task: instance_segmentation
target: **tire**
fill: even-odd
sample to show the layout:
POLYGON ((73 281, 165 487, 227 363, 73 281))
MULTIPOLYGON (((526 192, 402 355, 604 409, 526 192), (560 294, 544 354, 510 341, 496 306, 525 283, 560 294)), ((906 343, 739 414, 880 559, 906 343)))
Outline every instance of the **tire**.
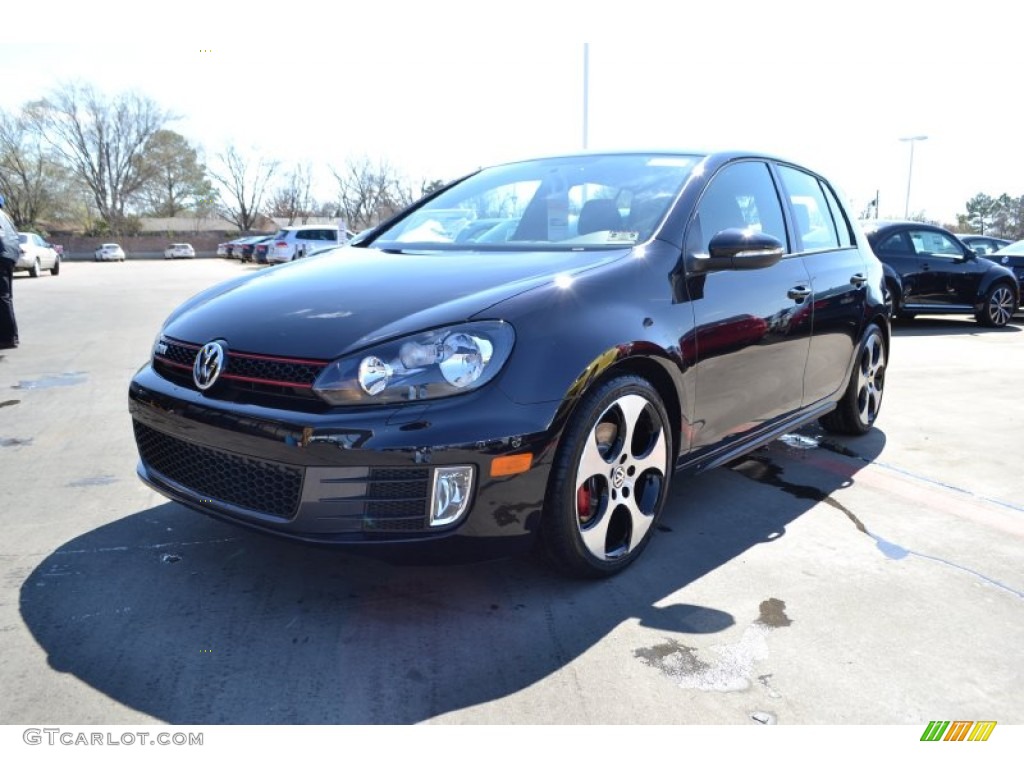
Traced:
POLYGON ((985 297, 982 308, 976 315, 977 321, 984 326, 998 328, 1004 327, 1010 320, 1015 312, 1016 308, 1013 289, 1003 281, 991 286, 985 297))
POLYGON ((41 266, 40 261, 37 257, 29 271, 29 273, 32 278, 36 278, 40 277, 41 273, 41 266))
POLYGON ((901 299, 899 290, 897 284, 892 281, 886 281, 886 296, 890 318, 894 320, 901 317, 901 299))
POLYGON ((917 314, 905 311, 902 304, 902 299, 899 288, 895 282, 887 280, 886 285, 887 297, 889 308, 890 319, 894 321, 897 320, 912 320, 917 314))
POLYGON ((61 260, 59 257, 54 261, 54 264, 50 271, 51 276, 57 276, 60 274, 61 260))
POLYGON ((851 435, 863 435, 870 430, 879 413, 884 389, 885 370, 887 362, 887 350, 884 337, 878 326, 872 324, 868 328, 858 348, 857 359, 844 394, 834 411, 819 419, 819 423, 829 432, 851 435))
POLYGON ((647 381, 635 376, 622 376, 608 381, 589 392, 580 403, 563 434, 552 469, 541 524, 542 548, 553 566, 573 576, 591 578, 609 577, 623 570, 637 558, 649 542, 667 496, 673 463, 670 421, 659 395, 647 381))

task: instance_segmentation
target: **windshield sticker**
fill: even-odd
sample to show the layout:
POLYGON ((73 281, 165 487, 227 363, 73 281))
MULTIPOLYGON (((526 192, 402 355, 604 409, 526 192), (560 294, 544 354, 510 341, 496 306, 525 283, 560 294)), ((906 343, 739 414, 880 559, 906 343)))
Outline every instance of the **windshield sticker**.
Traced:
POLYGON ((636 242, 639 238, 639 233, 636 231, 610 231, 607 237, 608 242, 616 243, 619 242, 636 242))

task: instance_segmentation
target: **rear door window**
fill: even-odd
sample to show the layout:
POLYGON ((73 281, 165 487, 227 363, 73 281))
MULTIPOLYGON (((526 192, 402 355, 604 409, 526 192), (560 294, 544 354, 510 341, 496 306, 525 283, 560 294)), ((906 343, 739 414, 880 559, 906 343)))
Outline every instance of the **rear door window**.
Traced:
POLYGON ((778 166, 794 215, 795 225, 804 251, 839 248, 839 238, 833 217, 820 183, 816 177, 788 166, 778 166))

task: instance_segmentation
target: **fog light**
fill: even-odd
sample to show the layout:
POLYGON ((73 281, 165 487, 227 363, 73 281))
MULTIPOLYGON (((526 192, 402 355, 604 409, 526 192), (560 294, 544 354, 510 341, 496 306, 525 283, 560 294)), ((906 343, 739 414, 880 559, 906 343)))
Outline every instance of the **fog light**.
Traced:
POLYGON ((448 525, 460 519, 467 511, 472 489, 474 468, 470 466, 459 466, 434 469, 431 499, 430 527, 448 525))

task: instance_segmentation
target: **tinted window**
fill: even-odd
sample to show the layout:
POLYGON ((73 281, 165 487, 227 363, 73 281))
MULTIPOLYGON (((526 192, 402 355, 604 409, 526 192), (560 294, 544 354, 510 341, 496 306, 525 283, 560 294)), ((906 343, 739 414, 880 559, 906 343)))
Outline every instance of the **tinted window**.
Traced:
POLYGON ((806 173, 787 166, 780 166, 779 170, 794 213, 796 228, 802 242, 802 250, 819 250, 839 247, 839 241, 832 215, 818 179, 806 173))
POLYGON ((913 246, 904 233, 900 232, 881 239, 877 247, 877 251, 898 254, 910 254, 914 252, 913 246))
POLYGON ((727 166, 712 179, 703 195, 687 235, 687 249, 693 253, 707 253, 710 241, 715 234, 723 230, 732 228, 757 230, 773 236, 785 243, 787 239, 779 197, 767 165, 759 162, 742 162, 727 166))
POLYGON ((826 183, 821 183, 822 188, 829 206, 839 239, 839 243, 841 247, 851 247, 854 243, 854 239, 850 223, 843 208, 833 192, 826 183))

